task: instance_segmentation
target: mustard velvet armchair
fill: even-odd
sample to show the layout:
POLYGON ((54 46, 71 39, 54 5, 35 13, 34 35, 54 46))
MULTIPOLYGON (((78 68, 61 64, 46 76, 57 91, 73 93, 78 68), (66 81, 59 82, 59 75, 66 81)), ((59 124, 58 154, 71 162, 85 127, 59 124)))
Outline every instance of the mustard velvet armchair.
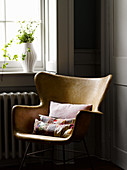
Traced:
MULTIPOLYGON (((40 72, 36 74, 34 78, 36 87, 40 100, 40 105, 36 106, 28 106, 18 105, 13 107, 12 110, 13 133, 15 137, 22 140, 26 140, 32 142, 37 142, 64 145, 76 140, 82 140, 84 141, 84 137, 88 129, 92 115, 99 114, 97 115, 102 115, 103 113, 99 111, 99 107, 102 101, 103 100, 112 78, 112 74, 105 77, 97 78, 83 78, 67 76, 57 75, 52 74, 43 72, 40 72), (32 133, 33 131, 33 126, 35 118, 39 118, 39 114, 47 115, 48 117, 49 111, 49 107, 50 101, 53 101, 61 103, 80 104, 92 104, 92 110, 90 111, 83 110, 78 113, 76 117, 76 121, 73 129, 73 133, 69 136, 65 138, 49 136, 41 135, 36 135, 32 133)), ((23 158, 20 168, 21 169, 25 160, 29 146, 30 145, 28 145, 23 158)), ((86 143, 84 143, 84 144, 86 148, 86 143)), ((88 151, 87 148, 86 149, 88 155, 88 151)), ((64 160, 65 162, 65 157, 64 160)))

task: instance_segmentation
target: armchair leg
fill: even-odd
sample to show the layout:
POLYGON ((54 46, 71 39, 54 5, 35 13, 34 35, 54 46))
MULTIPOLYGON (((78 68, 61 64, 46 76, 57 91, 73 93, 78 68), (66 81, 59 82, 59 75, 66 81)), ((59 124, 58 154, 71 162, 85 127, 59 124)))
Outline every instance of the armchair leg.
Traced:
POLYGON ((52 145, 52 151, 51 155, 52 159, 52 170, 55 170, 55 166, 54 157, 54 145, 52 145))
POLYGON ((23 158, 21 162, 19 170, 21 170, 23 166, 27 153, 30 145, 30 141, 27 145, 23 158))
POLYGON ((84 146, 86 150, 87 156, 88 156, 91 167, 92 170, 94 170, 92 162, 90 157, 86 143, 85 139, 83 139, 84 146))
POLYGON ((65 146, 63 144, 63 161, 65 167, 65 146))
POLYGON ((54 145, 52 145, 52 153, 51 157, 52 155, 52 161, 54 165, 54 145))

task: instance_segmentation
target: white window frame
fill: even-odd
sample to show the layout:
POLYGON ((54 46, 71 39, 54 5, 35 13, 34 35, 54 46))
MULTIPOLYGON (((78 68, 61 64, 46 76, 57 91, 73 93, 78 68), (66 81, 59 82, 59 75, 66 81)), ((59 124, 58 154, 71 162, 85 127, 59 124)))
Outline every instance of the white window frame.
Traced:
MULTIPOLYGON (((41 38, 42 36, 41 41, 41 62, 39 61, 36 62, 35 67, 35 72, 40 71, 46 70, 45 69, 45 64, 44 55, 45 51, 44 53, 45 49, 44 44, 45 44, 44 39, 45 41, 44 36, 44 28, 45 20, 44 22, 45 16, 45 0, 40 0, 40 5, 41 11, 40 15, 41 21, 40 25, 41 29, 41 38)), ((8 65, 6 69, 2 69, 2 67, 3 61, 0 61, 0 71, 9 72, 22 72, 23 70, 20 62, 18 61, 7 61, 8 63, 8 65)), ((0 22, 2 22, 6 24, 7 21, 8 23, 8 21, 4 20, 6 21, 1 21, 0 22)), ((14 22, 15 21, 11 21, 9 22, 14 22)))
POLYGON ((45 3, 45 69, 46 71, 57 72, 57 0, 46 0, 45 3))
POLYGON ((46 24, 45 25, 46 28, 44 29, 48 32, 44 35, 46 35, 46 48, 45 52, 46 56, 46 71, 57 72, 58 74, 69 75, 74 75, 74 0, 46 0, 45 3, 46 6, 45 9, 47 11, 45 16, 45 20, 46 24), (50 15, 50 6, 52 2, 50 1, 54 1, 55 5, 54 5, 51 13, 53 12, 56 14, 54 15, 50 15), (51 23, 52 19, 53 20, 55 21, 54 26, 54 28, 55 32, 53 31, 51 23), (55 34, 53 40, 51 37, 52 34, 55 34), (52 43, 54 48, 50 47, 52 46, 52 43), (55 53, 53 49, 57 50, 55 51, 55 53), (51 25, 51 29, 50 27, 51 25), (55 56, 56 54, 56 58, 55 56))

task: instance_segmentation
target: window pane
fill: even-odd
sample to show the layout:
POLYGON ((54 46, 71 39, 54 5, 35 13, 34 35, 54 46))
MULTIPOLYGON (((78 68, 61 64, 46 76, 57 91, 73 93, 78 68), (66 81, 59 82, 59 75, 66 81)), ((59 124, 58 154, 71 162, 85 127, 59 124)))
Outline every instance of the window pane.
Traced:
POLYGON ((7 43, 11 42, 9 41, 13 39, 15 40, 15 43, 11 43, 13 44, 11 46, 7 48, 7 52, 12 56, 16 54, 19 54, 19 50, 18 46, 16 42, 16 35, 18 34, 17 30, 18 32, 18 24, 13 22, 14 23, 9 23, 11 22, 7 23, 6 24, 6 43, 7 43))
POLYGON ((14 22, 7 22, 6 25, 6 39, 8 43, 10 40, 15 38, 18 33, 18 23, 14 22))
POLYGON ((4 0, 0 0, 0 20, 4 20, 4 0))
MULTIPOLYGON (((23 21, 21 20, 30 21, 28 20, 35 21, 41 21, 41 12, 42 8, 41 4, 41 0, 0 0, 0 62, 1 60, 0 64, 4 61, 2 48, 4 48, 5 44, 10 42, 10 40, 15 39, 16 41, 16 35, 19 34, 18 31, 20 27, 20 25, 16 22, 19 21, 23 21), (6 15, 5 13, 6 11, 6 15)), ((42 62, 42 48, 43 37, 41 36, 42 30, 41 31, 43 22, 42 24, 41 22, 40 24, 36 30, 34 36, 35 38, 33 42, 34 47, 37 54, 37 65, 41 66, 42 62)), ((21 46, 17 44, 17 41, 11 45, 12 46, 7 48, 7 52, 12 56, 16 54, 19 56, 22 54, 22 50, 21 46)), ((9 66, 10 68, 10 63, 13 65, 15 62, 10 61, 9 66)))
POLYGON ((6 0, 6 19, 9 20, 31 20, 29 19, 36 20, 40 20, 40 0, 6 0))
POLYGON ((4 32, 5 28, 4 30, 4 24, 2 23, 0 23, 0 61, 3 61, 3 56, 2 58, 3 54, 2 48, 4 48, 5 42, 5 30, 4 32))

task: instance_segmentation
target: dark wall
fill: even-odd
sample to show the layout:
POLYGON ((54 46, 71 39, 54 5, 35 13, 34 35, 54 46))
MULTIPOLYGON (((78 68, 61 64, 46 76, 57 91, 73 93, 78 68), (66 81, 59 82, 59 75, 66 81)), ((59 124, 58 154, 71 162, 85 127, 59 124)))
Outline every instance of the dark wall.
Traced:
POLYGON ((74 72, 75 76, 90 77, 97 77, 101 75, 101 0, 74 0, 74 46, 75 50, 74 59, 74 72))
POLYGON ((95 49, 96 47, 96 0, 74 0, 74 48, 77 49, 95 49))

